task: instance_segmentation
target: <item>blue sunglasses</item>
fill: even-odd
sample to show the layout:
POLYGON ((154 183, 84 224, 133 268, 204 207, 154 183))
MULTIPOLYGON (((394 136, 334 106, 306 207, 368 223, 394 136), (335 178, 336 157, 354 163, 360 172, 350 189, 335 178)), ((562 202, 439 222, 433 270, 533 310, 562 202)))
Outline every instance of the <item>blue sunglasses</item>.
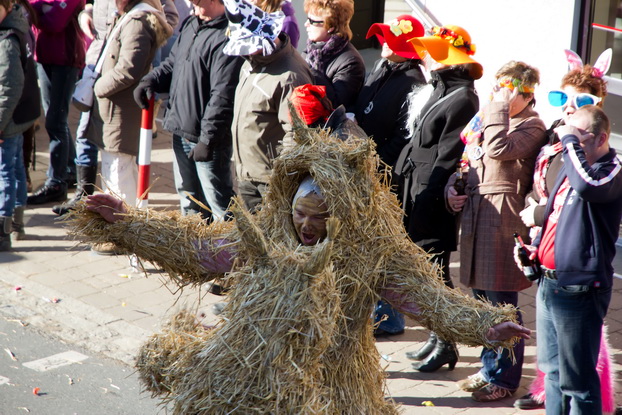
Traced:
POLYGON ((602 98, 586 93, 580 93, 575 95, 569 96, 566 92, 559 90, 554 90, 549 92, 548 96, 549 102, 552 106, 561 107, 565 106, 569 100, 573 104, 575 108, 579 108, 586 105, 595 105, 599 103, 602 99, 602 98))

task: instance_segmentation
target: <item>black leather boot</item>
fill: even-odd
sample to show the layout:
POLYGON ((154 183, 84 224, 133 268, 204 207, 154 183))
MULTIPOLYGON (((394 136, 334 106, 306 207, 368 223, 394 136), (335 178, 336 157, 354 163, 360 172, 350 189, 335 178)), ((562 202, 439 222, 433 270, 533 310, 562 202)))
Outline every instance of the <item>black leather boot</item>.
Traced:
POLYGON ((84 166, 76 165, 77 179, 77 185, 74 197, 70 200, 62 204, 53 206, 52 211, 60 216, 64 215, 74 208, 76 204, 80 201, 83 196, 94 194, 95 183, 97 176, 97 166, 84 166))
POLYGON ((406 357, 411 360, 415 360, 420 361, 426 358, 434 349, 437 343, 438 338, 434 332, 430 332, 429 337, 425 344, 416 352, 406 352, 406 357))
POLYGON ((24 206, 14 207, 13 217, 12 218, 11 237, 13 241, 16 241, 25 239, 24 220, 24 206))
POLYGON ((0 251, 4 252, 5 251, 9 251, 11 248, 11 235, 12 217, 4 217, 0 216, 0 251))
POLYGON ((449 364, 449 370, 453 370, 458 360, 458 352, 455 343, 447 342, 439 338, 433 351, 426 359, 419 363, 412 363, 413 368, 421 372, 432 372, 436 371, 446 364, 449 364))

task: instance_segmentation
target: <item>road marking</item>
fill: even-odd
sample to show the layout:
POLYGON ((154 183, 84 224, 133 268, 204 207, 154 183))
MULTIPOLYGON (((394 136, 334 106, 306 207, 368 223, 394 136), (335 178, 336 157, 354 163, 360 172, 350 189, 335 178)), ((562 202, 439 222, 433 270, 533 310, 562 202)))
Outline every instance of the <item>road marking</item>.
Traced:
POLYGON ((78 363, 89 358, 87 356, 74 351, 68 351, 34 361, 23 363, 23 366, 41 372, 50 370, 75 363, 78 363))
POLYGON ((9 382, 9 378, 8 378, 1 376, 0 377, 0 385, 4 384, 8 384, 9 382))

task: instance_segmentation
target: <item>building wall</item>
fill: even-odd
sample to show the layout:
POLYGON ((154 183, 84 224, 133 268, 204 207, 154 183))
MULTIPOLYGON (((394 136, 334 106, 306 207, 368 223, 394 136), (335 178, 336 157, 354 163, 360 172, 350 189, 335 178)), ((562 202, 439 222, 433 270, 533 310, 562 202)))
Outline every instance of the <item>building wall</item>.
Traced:
MULTIPOLYGON (((520 60, 538 68, 541 73, 541 84, 536 91, 537 109, 547 125, 561 116, 561 111, 550 106, 547 100, 548 90, 559 88, 559 82, 567 70, 567 66, 563 50, 571 47, 575 0, 478 0, 474 1, 454 0, 419 0, 420 4, 428 8, 432 16, 443 24, 451 24, 461 26, 469 32, 477 49, 474 59, 478 60, 484 66, 484 77, 475 83, 483 104, 488 99, 497 69, 510 60, 520 60)), ((405 0, 387 0, 385 11, 385 22, 400 14, 408 13, 412 10, 405 0)))

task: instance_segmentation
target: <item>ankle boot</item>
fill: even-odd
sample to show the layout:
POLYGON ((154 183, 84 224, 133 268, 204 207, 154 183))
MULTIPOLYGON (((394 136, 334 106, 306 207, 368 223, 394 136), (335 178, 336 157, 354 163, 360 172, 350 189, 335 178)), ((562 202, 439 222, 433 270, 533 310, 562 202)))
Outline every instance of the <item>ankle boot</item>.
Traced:
POLYGON ((449 366, 449 370, 453 370, 458 360, 458 352, 455 343, 447 342, 441 339, 438 339, 436 346, 430 355, 423 361, 419 363, 412 363, 413 368, 421 372, 433 372, 439 369, 447 363, 449 366))
POLYGON ((25 239, 24 220, 24 206, 18 206, 20 207, 15 207, 12 219, 11 234, 12 241, 16 241, 25 239))
POLYGON ((95 183, 97 175, 97 166, 84 166, 76 165, 77 179, 77 185, 74 197, 70 200, 62 204, 53 206, 52 211, 60 216, 64 215, 74 208, 77 203, 81 200, 83 196, 94 194, 95 183))
POLYGON ((0 216, 0 251, 4 252, 5 251, 9 251, 11 248, 11 235, 12 217, 8 217, 0 216))
POLYGON ((437 343, 438 338, 434 332, 430 332, 429 337, 425 344, 416 352, 406 352, 406 357, 411 360, 416 360, 420 361, 426 358, 434 349, 437 343))

